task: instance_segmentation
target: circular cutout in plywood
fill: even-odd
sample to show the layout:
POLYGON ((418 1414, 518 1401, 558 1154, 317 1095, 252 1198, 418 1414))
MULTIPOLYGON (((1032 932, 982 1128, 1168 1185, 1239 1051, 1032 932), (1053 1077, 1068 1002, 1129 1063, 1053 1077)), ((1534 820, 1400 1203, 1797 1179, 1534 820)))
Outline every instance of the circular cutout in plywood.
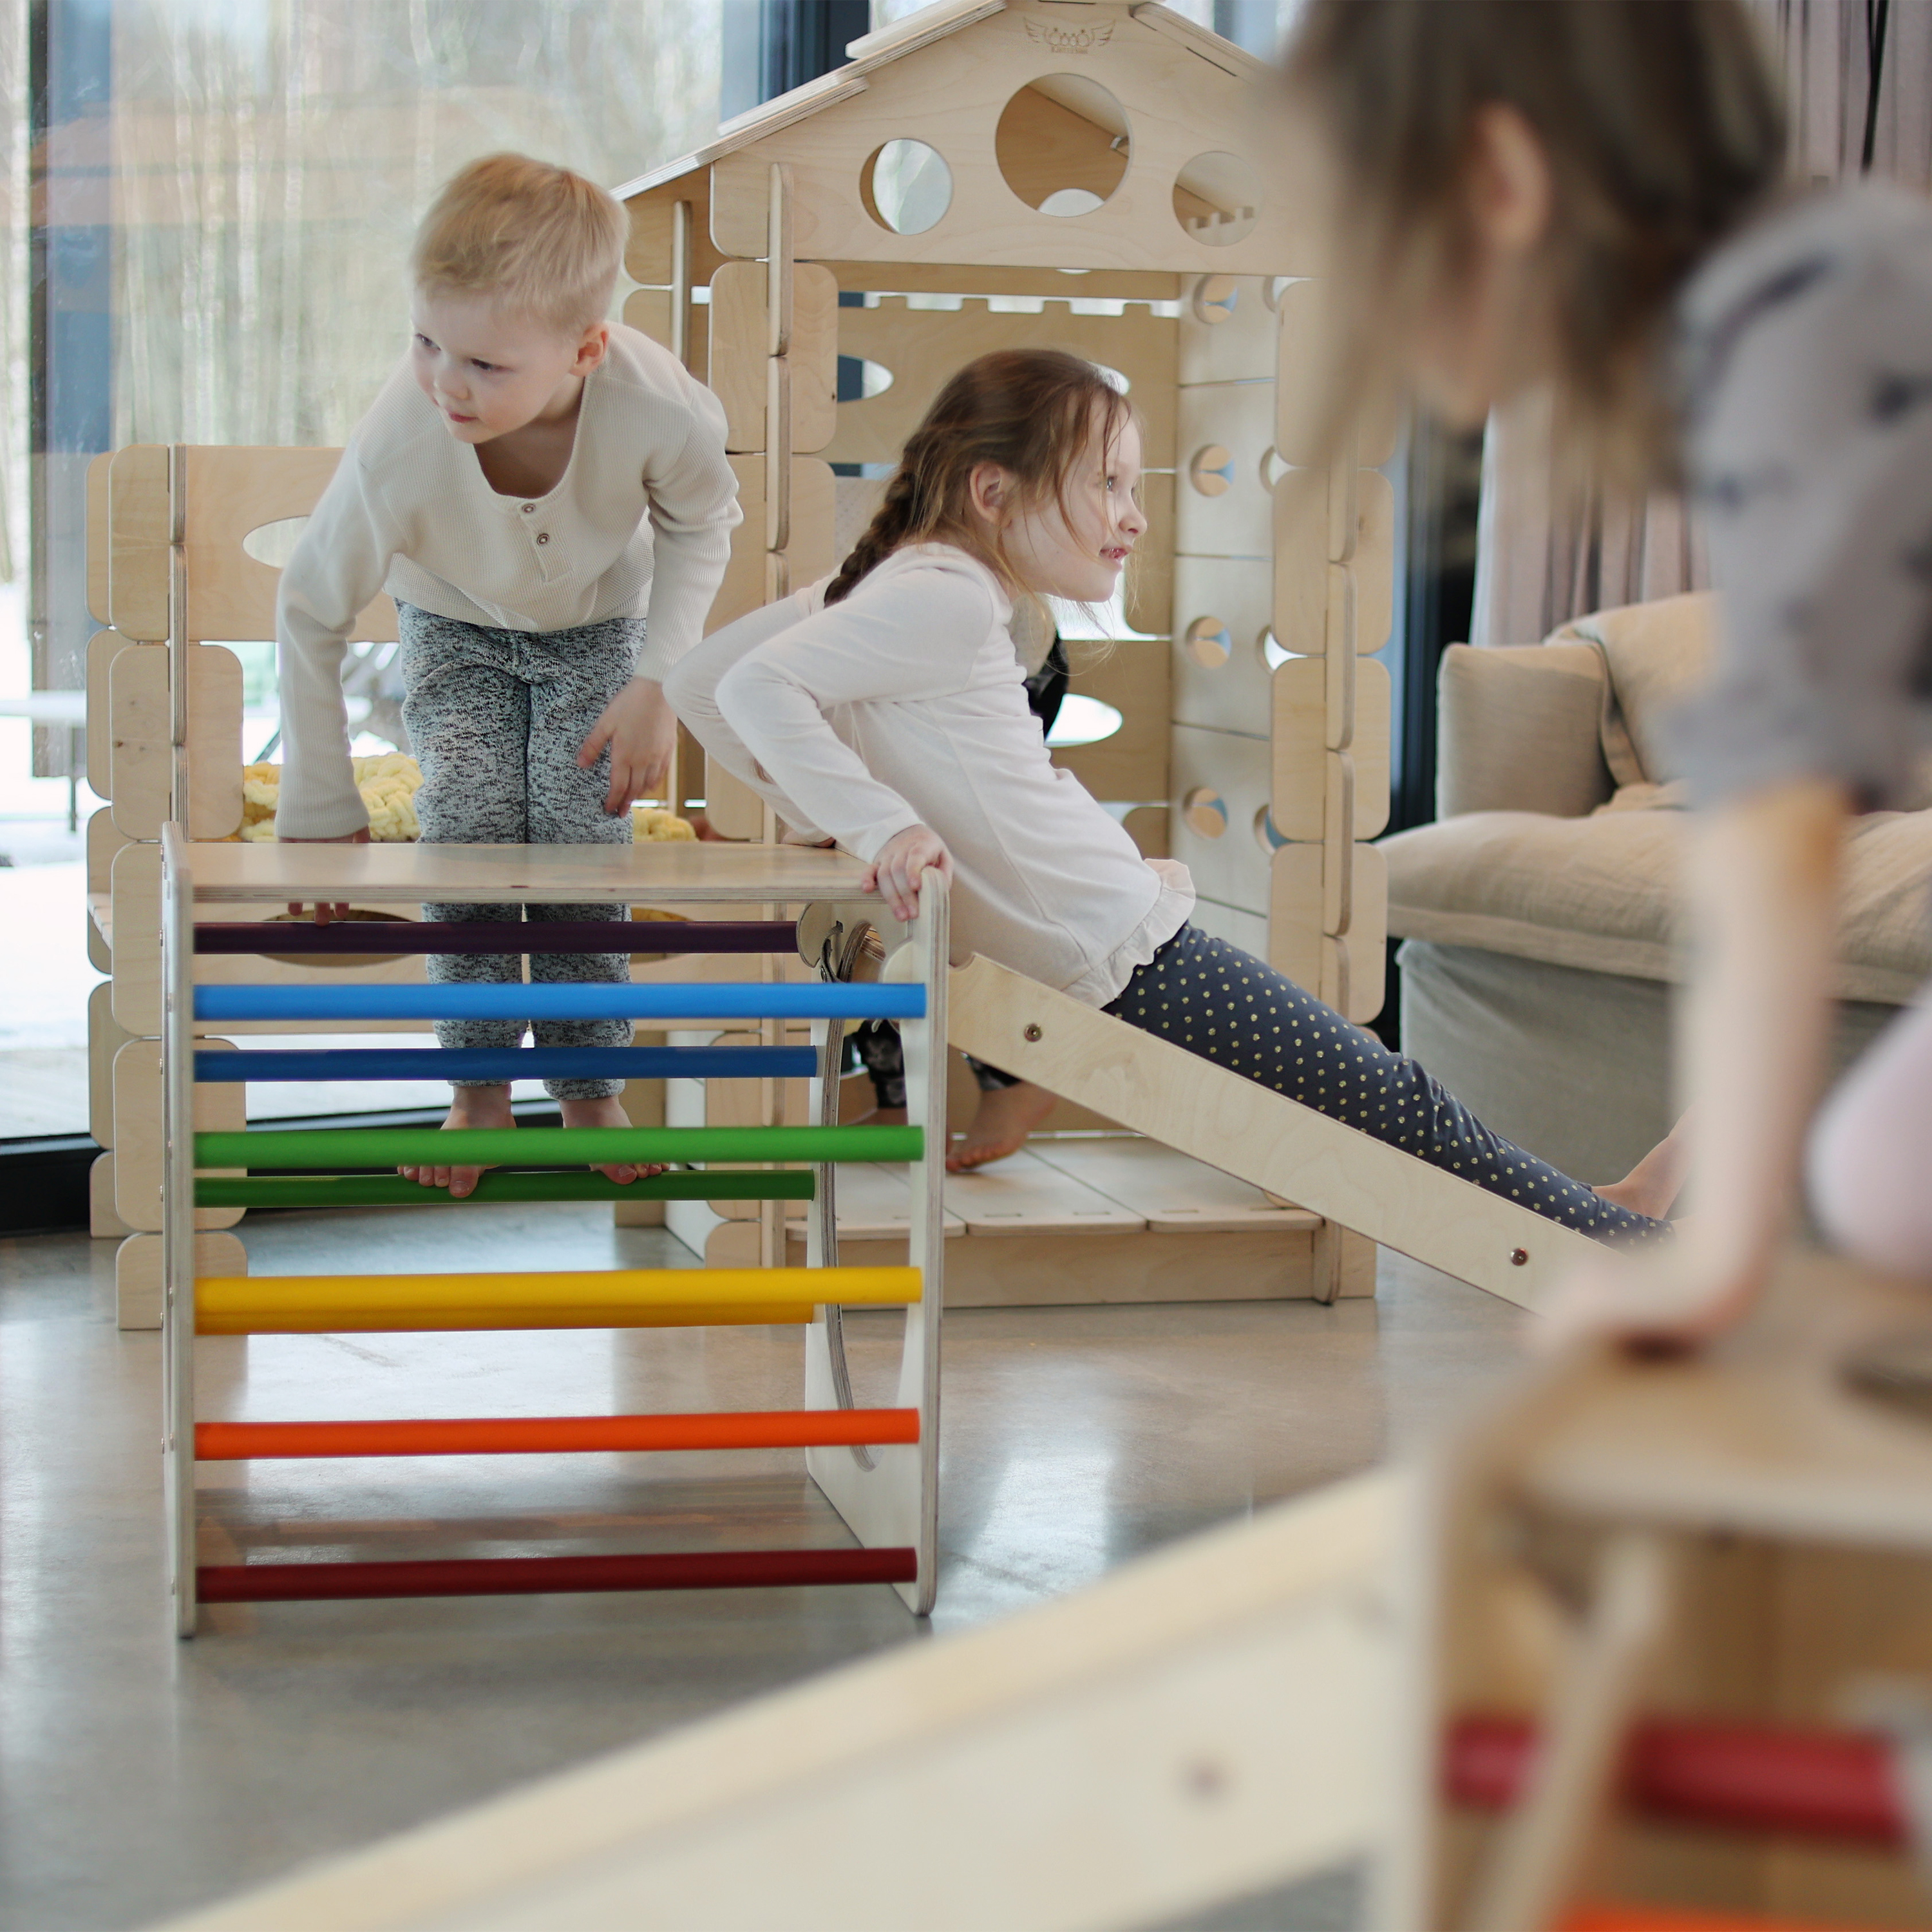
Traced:
POLYGON ((1254 818, 1252 828, 1256 843, 1264 854, 1270 857, 1276 850, 1288 842, 1276 829, 1268 807, 1264 806, 1258 808, 1254 818))
POLYGON ((1172 195, 1176 219, 1190 238, 1210 247, 1227 247, 1244 239, 1256 226, 1262 197, 1259 178, 1252 165, 1239 157, 1221 151, 1196 155, 1178 174, 1172 195))
POLYGON ((1210 616, 1196 619, 1184 633, 1184 644, 1190 656, 1204 668, 1216 669, 1228 663, 1232 653, 1232 638, 1227 627, 1219 618, 1210 616))
POLYGON ((1182 800, 1182 815, 1189 828, 1202 838, 1220 838, 1227 830, 1229 820, 1228 807, 1222 796, 1211 788, 1202 785, 1189 791, 1182 800))
POLYGON ((1188 472, 1190 484, 1198 494, 1211 497, 1226 494, 1232 485, 1234 458, 1224 446, 1211 443, 1197 451, 1190 462, 1188 472))
POLYGON ((1082 75, 1056 74, 1040 76, 1013 94, 1003 110, 995 131, 995 159, 1006 184, 1020 200, 1040 212, 1064 218, 1087 214, 1104 205, 1119 186, 1130 164, 1131 135, 1125 112, 1111 92, 1082 75))
POLYGON ((1240 298, 1240 288, 1234 277, 1220 274, 1200 276, 1192 291, 1190 304, 1193 314, 1198 321, 1215 326, 1231 319, 1240 298))
POLYGON ((860 194, 866 212, 879 226, 893 233, 908 236, 926 232, 943 219, 951 206, 953 181, 947 163, 934 148, 916 140, 898 139, 886 142, 871 155, 861 171, 860 194))

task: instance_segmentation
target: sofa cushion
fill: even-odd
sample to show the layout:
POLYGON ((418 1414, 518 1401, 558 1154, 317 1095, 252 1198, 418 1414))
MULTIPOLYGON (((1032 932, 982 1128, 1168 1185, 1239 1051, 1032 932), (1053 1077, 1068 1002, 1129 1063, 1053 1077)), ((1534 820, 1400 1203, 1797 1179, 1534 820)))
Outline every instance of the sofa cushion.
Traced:
POLYGON ((1594 642, 1551 642, 1540 645, 1479 648, 1452 644, 1442 655, 1438 675, 1439 724, 1437 811, 1442 818, 1475 812, 1509 810, 1582 817, 1609 799, 1612 788, 1600 747, 1606 683, 1605 654, 1594 642))
MULTIPOLYGON (((1523 812, 1473 812, 1382 841, 1389 870, 1389 932, 1392 934, 1610 974, 1670 982, 1682 978, 1677 883, 1682 846, 1690 821, 1682 812, 1641 806, 1569 819, 1523 812)), ((1932 929, 1928 924, 1928 887, 1932 885, 1932 812, 1870 814, 1852 821, 1847 856, 1839 992, 1846 998, 1902 1004, 1932 973, 1932 929)))
POLYGON ((1709 674, 1714 644, 1715 600, 1710 592, 1691 592, 1588 614, 1559 628, 1545 643, 1550 645, 1589 644, 1601 652, 1607 668, 1610 691, 1601 719, 1602 754, 1617 787, 1659 782, 1675 776, 1663 768, 1652 751, 1658 719, 1690 696, 1709 674))

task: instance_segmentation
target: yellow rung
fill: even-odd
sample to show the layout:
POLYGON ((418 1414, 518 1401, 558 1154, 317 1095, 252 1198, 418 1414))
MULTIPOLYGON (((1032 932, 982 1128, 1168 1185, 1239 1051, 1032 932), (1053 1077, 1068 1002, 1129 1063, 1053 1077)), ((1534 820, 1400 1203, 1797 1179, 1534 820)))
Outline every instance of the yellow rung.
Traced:
POLYGON ((664 1326, 808 1322, 814 1304, 897 1305, 919 1300, 921 1277, 915 1268, 644 1270, 530 1274, 210 1277, 196 1282, 196 1331, 203 1334, 399 1330, 463 1328, 664 1326))

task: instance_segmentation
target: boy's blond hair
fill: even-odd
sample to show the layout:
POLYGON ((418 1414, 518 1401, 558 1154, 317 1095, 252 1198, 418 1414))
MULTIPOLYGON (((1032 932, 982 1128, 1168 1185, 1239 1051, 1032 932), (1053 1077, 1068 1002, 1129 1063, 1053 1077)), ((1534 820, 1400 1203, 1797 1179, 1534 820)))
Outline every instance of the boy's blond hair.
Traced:
POLYGON ((514 153, 499 153, 472 162, 442 188, 421 225, 410 259, 415 285, 420 289, 493 297, 504 307, 572 334, 605 319, 628 237, 628 222, 622 206, 608 191, 570 170, 514 153))

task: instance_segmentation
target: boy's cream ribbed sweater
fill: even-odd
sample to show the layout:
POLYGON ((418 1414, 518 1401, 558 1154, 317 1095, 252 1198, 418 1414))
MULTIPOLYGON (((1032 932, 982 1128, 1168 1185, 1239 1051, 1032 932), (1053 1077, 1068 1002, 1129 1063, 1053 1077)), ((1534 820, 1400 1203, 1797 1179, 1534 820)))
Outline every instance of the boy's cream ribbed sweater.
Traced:
POLYGON ((665 350, 635 330, 615 326, 605 361, 586 380, 570 465, 556 489, 537 500, 497 495, 486 482, 472 448, 453 439, 405 361, 358 428, 282 577, 277 612, 284 761, 277 830, 284 838, 332 838, 353 832, 367 821, 350 767, 340 676, 346 632, 379 591, 439 615, 491 628, 550 633, 626 616, 645 616, 648 638, 635 674, 659 681, 698 638, 729 556, 729 533, 740 520, 720 404, 665 350))

